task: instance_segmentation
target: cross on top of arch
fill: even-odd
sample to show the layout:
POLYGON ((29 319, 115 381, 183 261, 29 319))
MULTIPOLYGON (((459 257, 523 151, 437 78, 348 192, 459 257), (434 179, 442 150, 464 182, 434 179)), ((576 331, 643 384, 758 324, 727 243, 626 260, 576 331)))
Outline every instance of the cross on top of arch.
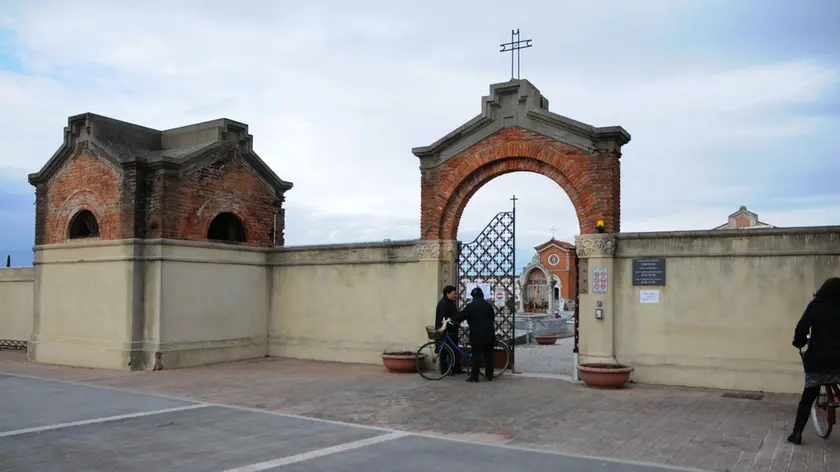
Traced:
POLYGON ((421 198, 421 239, 456 239, 459 221, 469 199, 481 186, 500 175, 518 171, 534 172, 550 178, 563 188, 573 203, 579 220, 581 234, 595 233, 597 220, 604 220, 607 232, 618 232, 620 228, 620 165, 621 147, 630 141, 630 134, 620 126, 594 127, 548 111, 548 101, 535 86, 526 80, 513 80, 504 83, 491 85, 489 95, 482 98, 482 113, 429 146, 414 148, 413 153, 419 158, 422 177, 421 198))

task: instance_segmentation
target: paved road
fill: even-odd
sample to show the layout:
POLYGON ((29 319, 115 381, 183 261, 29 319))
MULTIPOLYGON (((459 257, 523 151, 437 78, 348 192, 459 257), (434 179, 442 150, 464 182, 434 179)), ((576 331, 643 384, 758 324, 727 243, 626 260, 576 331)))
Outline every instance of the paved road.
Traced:
POLYGON ((48 380, 0 374, 0 390, 4 398, 0 405, 0 471, 87 471, 131 471, 168 470, 190 472, 224 471, 237 472, 266 470, 339 472, 360 470, 422 472, 443 468, 464 472, 494 470, 540 471, 551 470, 574 472, 581 471, 643 472, 688 470, 646 464, 577 456, 505 446, 490 445, 275 413, 246 408, 189 401, 54 380, 48 380))

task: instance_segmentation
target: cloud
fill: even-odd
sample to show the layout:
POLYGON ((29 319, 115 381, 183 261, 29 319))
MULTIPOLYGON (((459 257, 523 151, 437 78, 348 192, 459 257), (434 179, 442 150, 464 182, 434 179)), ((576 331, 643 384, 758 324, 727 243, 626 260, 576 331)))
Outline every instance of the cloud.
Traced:
MULTIPOLYGON (((622 230, 706 229, 720 224, 743 203, 766 221, 780 225, 837 223, 839 163, 831 136, 840 120, 840 59, 824 45, 840 43, 840 36, 823 17, 838 9, 828 0, 792 11, 782 2, 671 1, 542 3, 498 15, 500 2, 429 2, 405 5, 398 2, 249 2, 247 8, 232 9, 221 0, 131 3, 34 1, 11 4, 0 19, 0 107, 15 112, 0 114, 0 137, 6 145, 0 160, 0 174, 25 181, 25 173, 37 170, 59 146, 68 115, 90 111, 160 129, 226 116, 250 124, 257 151, 281 177, 296 184, 288 196, 287 241, 291 244, 414 238, 419 234, 419 163, 409 149, 431 143, 477 114, 490 84, 508 79, 509 58, 496 50, 515 23, 536 46, 523 52, 523 74, 551 100, 551 111, 598 126, 623 125, 633 136, 622 157, 622 230), (761 7, 762 17, 743 15, 749 5, 761 7), (777 43, 780 30, 789 41, 777 43)), ((488 184, 471 199, 462 218, 460 239, 471 240, 493 215, 508 208, 511 194, 520 196, 517 241, 523 254, 555 233, 569 241, 577 231, 576 215, 567 196, 546 177, 513 173, 488 184)))

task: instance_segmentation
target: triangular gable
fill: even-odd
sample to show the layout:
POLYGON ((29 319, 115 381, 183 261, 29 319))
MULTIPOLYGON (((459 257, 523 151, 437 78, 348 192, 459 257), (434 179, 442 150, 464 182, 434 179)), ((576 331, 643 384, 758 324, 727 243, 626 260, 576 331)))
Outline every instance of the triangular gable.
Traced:
POLYGON ((122 167, 139 164, 176 169, 180 175, 191 172, 207 166, 216 158, 218 149, 225 147, 238 150, 239 160, 269 189, 276 193, 278 197, 293 187, 293 183, 281 180, 253 150, 253 136, 248 134, 248 125, 224 118, 168 130, 160 131, 90 113, 70 117, 64 131, 64 142, 40 171, 29 175, 29 181, 33 186, 48 182, 61 168, 65 162, 85 149, 92 149, 115 165, 122 167))
POLYGON ((429 146, 412 148, 412 152, 421 160, 421 169, 437 167, 465 150, 491 136, 504 128, 517 127, 542 135, 593 154, 603 152, 619 151, 621 146, 630 142, 630 134, 620 126, 595 127, 548 111, 548 101, 533 84, 523 79, 513 79, 508 82, 490 85, 490 96, 482 97, 482 110, 480 114, 429 146))

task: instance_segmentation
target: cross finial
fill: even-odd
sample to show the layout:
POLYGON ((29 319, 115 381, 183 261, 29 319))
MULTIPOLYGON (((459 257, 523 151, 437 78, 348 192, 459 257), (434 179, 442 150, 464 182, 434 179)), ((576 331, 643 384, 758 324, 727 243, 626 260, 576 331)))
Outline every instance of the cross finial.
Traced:
POLYGON ((532 39, 520 40, 520 35, 519 29, 511 30, 511 42, 502 44, 500 52, 511 52, 511 80, 520 78, 520 50, 526 48, 532 47, 531 40, 532 39), (516 65, 516 77, 514 77, 514 58, 516 65), (509 45, 510 49, 506 49, 509 45))
POLYGON ((552 225, 551 231, 552 235, 552 239, 556 238, 555 237, 556 228, 553 226, 552 225))

